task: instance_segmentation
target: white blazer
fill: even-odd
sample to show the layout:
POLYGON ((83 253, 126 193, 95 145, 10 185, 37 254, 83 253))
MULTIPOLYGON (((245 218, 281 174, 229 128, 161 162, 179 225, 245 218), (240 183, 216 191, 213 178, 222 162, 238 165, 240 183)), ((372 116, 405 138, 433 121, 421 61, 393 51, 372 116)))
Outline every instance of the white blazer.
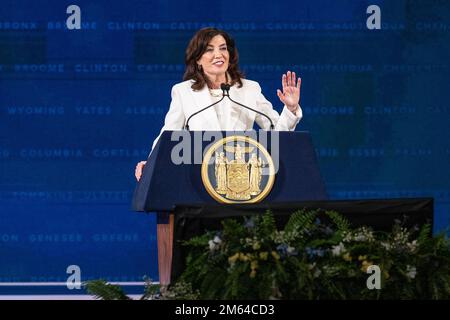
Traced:
MULTIPOLYGON (((211 97, 208 89, 206 85, 200 91, 194 91, 191 87, 194 82, 193 80, 188 80, 177 84, 172 87, 171 95, 172 99, 169 110, 166 115, 164 125, 159 135, 155 140, 152 147, 152 150, 157 142, 163 131, 170 130, 182 130, 189 116, 212 103, 211 97)), ((300 107, 295 115, 284 106, 280 116, 273 108, 271 104, 262 94, 260 85, 254 81, 242 79, 243 86, 239 89, 237 84, 231 87, 229 93, 232 99, 261 112, 269 116, 273 122, 276 130, 281 131, 293 131, 302 117, 302 111, 300 107)), ((270 123, 268 119, 254 112, 239 106, 233 103, 228 110, 224 110, 224 112, 230 112, 226 128, 221 128, 217 114, 216 109, 212 107, 192 117, 189 122, 189 129, 196 131, 242 131, 252 129, 255 121, 262 129, 270 130, 270 123)))

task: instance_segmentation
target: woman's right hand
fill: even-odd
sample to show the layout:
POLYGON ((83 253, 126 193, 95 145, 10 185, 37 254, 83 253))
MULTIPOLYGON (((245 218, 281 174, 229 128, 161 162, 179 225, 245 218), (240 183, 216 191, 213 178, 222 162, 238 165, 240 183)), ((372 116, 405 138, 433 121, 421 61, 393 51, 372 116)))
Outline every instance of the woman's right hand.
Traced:
POLYGON ((137 180, 138 181, 139 181, 142 175, 143 169, 146 163, 146 161, 139 161, 141 162, 137 163, 135 171, 135 176, 137 180))

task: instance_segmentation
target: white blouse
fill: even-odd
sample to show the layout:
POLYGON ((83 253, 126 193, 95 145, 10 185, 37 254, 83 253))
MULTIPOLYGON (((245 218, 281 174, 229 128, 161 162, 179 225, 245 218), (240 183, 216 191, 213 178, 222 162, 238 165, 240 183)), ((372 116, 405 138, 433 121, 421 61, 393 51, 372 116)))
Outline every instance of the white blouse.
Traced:
MULTIPOLYGON (((214 106, 220 126, 223 131, 229 130, 233 130, 233 123, 229 120, 235 119, 238 115, 240 106, 236 105, 227 98, 226 98, 214 106)), ((211 103, 214 103, 222 98, 222 89, 210 89, 211 99, 211 103)))

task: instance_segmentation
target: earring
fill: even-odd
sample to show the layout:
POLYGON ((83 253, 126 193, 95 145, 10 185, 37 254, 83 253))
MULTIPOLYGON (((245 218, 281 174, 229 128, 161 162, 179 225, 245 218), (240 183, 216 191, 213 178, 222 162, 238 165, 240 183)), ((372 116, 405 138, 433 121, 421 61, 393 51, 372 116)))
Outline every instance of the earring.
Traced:
POLYGON ((199 64, 198 67, 198 68, 201 72, 202 68, 202 65, 199 64))

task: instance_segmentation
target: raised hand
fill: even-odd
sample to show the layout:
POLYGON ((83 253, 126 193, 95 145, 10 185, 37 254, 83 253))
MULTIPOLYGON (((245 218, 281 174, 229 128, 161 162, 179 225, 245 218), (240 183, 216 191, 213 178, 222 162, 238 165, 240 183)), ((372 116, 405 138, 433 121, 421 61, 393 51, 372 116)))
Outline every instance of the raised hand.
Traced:
POLYGON ((300 97, 301 78, 299 77, 297 80, 295 72, 286 71, 288 72, 282 75, 282 87, 283 91, 277 89, 277 94, 280 100, 291 112, 295 114, 299 107, 300 97))

